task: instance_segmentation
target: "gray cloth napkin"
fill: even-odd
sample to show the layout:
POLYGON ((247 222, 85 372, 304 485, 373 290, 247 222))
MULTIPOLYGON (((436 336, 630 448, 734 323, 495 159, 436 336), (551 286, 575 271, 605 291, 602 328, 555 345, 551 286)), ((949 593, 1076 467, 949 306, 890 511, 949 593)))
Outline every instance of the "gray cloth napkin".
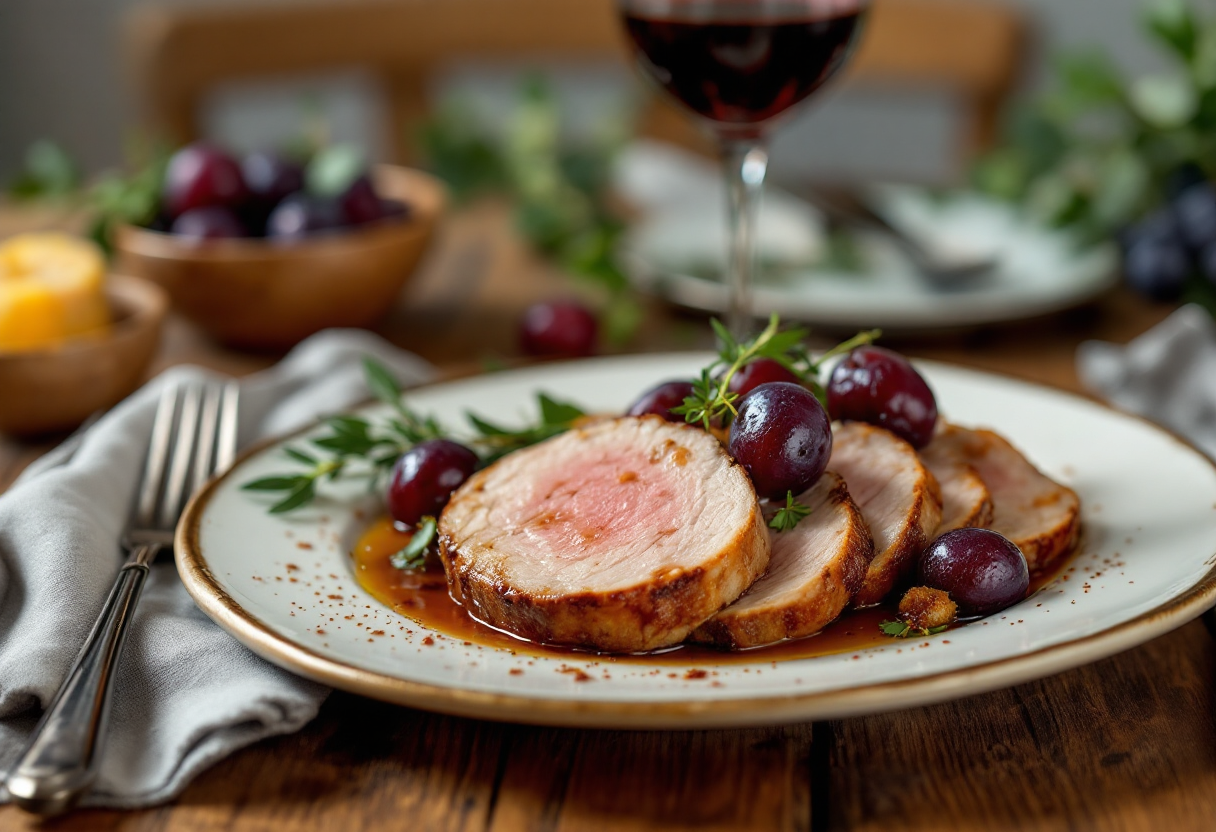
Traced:
MULTIPOLYGON (((117 544, 136 487, 160 388, 184 377, 206 375, 198 368, 176 368, 155 379, 84 432, 35 463, 0 500, 0 773, 9 769, 24 746, 40 712, 53 697, 87 635, 122 561, 117 544)), ((262 738, 296 731, 314 717, 328 689, 289 674, 255 656, 201 613, 186 593, 170 561, 162 555, 146 585, 118 671, 108 736, 95 789, 84 801, 87 806, 141 807, 171 799, 201 770, 231 752, 262 738)), ((364 331, 338 330, 319 333, 297 347, 278 366, 241 381, 240 442, 294 429, 368 398, 361 367, 363 355, 376 356, 408 386, 432 377, 428 364, 364 331)), ((9 797, 0 786, 0 803, 9 797)))
POLYGON ((1082 384, 1120 408, 1158 422, 1194 442, 1210 457, 1216 458, 1216 326, 1208 312, 1194 304, 1182 307, 1161 323, 1125 346, 1093 341, 1084 343, 1078 348, 1077 365, 1082 384))

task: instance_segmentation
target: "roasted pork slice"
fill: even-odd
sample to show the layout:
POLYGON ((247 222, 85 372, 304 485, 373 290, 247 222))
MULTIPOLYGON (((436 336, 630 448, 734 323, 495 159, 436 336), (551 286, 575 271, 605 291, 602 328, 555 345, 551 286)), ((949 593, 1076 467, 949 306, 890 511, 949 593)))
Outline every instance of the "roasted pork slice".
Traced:
POLYGON ((533 641, 569 645, 607 652, 637 652, 673 645, 741 594, 766 570, 771 548, 759 502, 747 476, 710 434, 693 427, 668 423, 656 416, 613 418, 583 427, 506 457, 474 475, 454 495, 439 521, 440 549, 451 593, 472 615, 491 625, 533 641))
POLYGON ((830 471, 823 474, 816 484, 798 499, 812 511, 791 530, 771 533, 771 557, 768 570, 743 596, 695 630, 690 640, 739 650, 816 633, 837 617, 860 587, 874 550, 871 536, 859 509, 853 502, 843 479, 830 471))
POLYGON ((975 468, 990 491, 993 505, 993 516, 989 528, 1007 537, 1021 549, 1032 572, 1046 569, 1075 546, 1080 530, 1080 500, 1075 492, 1043 475, 1003 437, 989 430, 972 430, 950 425, 940 430, 929 445, 975 468))
POLYGON ((933 535, 941 518, 942 500, 938 484, 910 444, 883 429, 862 422, 845 422, 834 425, 833 450, 828 467, 843 477, 851 497, 860 509, 872 535, 875 553, 869 565, 861 587, 852 600, 856 607, 878 604, 914 567, 917 556, 933 535))
POLYGON ((920 459, 934 476, 940 487, 943 505, 941 518, 935 536, 960 528, 974 527, 985 528, 992 522, 993 506, 991 495, 983 479, 972 465, 959 458, 950 444, 931 441, 929 445, 919 451, 920 459))

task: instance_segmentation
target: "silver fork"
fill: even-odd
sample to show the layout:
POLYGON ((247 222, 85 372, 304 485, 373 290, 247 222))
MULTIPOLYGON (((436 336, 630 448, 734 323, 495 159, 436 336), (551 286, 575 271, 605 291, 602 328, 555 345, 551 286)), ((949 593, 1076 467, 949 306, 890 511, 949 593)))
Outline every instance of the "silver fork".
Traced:
POLYGON ((29 744, 11 771, 5 784, 15 803, 29 811, 46 815, 62 812, 74 805, 94 782, 106 729, 113 678, 133 614, 153 560, 162 549, 172 546, 174 529, 188 497, 214 475, 230 467, 236 451, 238 391, 236 383, 193 383, 166 387, 159 401, 142 478, 122 545, 128 556, 95 624, 59 691, 36 727, 29 744))

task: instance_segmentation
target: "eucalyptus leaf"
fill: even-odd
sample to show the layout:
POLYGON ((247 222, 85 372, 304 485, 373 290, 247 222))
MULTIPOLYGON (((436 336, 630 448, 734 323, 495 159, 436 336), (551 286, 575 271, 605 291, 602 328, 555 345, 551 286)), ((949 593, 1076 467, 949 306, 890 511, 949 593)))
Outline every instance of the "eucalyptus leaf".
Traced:
POLYGON ((1143 76, 1135 80, 1129 89, 1129 98, 1133 111, 1151 125, 1160 128, 1172 128, 1182 126, 1196 114, 1199 104, 1199 95, 1192 80, 1182 73, 1160 73, 1143 76))
POLYGON ((1197 23, 1193 10, 1185 0, 1154 0, 1145 9, 1145 21, 1150 32, 1184 60, 1190 60, 1195 53, 1197 32, 1197 23))

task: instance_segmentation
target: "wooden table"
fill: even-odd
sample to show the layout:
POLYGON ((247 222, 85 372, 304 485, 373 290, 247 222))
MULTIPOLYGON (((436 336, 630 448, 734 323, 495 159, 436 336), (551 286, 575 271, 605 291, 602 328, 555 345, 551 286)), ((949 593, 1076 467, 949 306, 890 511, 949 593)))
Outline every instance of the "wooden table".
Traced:
MULTIPOLYGON (((1216 827, 1216 641, 1198 620, 1140 648, 1048 679, 937 706, 831 722, 729 731, 661 732, 580 731, 496 724, 435 715, 334 692, 315 721, 298 734, 261 742, 213 766, 169 806, 138 812, 83 811, 41 827, 76 830, 357 830, 387 828, 462 830, 769 829, 976 830, 1036 829, 1205 830, 1216 827)), ((501 205, 486 204, 465 210, 451 220, 423 273, 383 326, 384 335, 449 370, 466 370, 478 361, 514 356, 514 327, 519 311, 533 299, 569 291, 569 285, 533 259, 512 234, 501 205)), ((912 354, 992 370, 1075 389, 1074 347, 1087 337, 1125 342, 1162 319, 1171 310, 1116 292, 1087 309, 1007 328, 898 344, 912 354)), ((190 360, 234 372, 255 371, 275 359, 221 351, 182 321, 171 323, 158 367, 190 360)), ((639 343, 645 349, 700 348, 710 344, 704 321, 651 306, 639 343)), ((47 445, 0 440, 0 490, 47 445)), ((0 830, 40 826, 13 807, 0 808, 0 830)))

